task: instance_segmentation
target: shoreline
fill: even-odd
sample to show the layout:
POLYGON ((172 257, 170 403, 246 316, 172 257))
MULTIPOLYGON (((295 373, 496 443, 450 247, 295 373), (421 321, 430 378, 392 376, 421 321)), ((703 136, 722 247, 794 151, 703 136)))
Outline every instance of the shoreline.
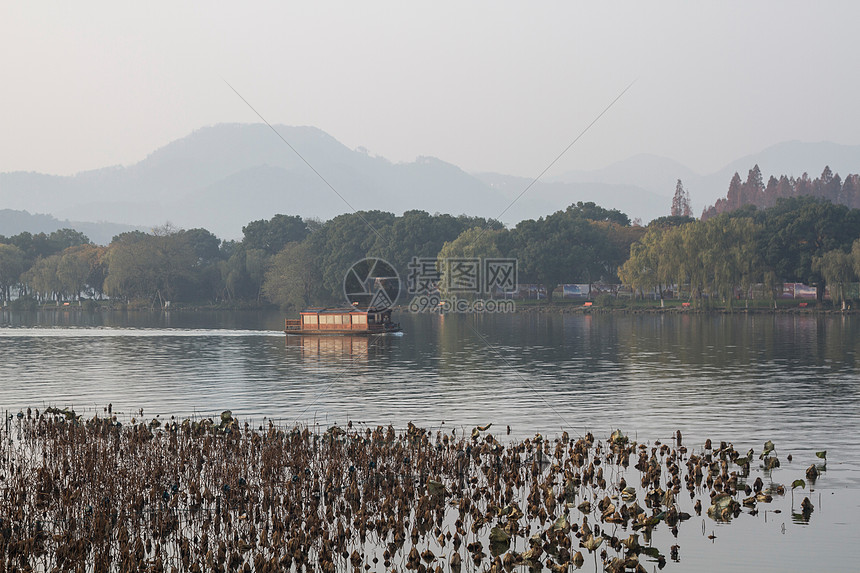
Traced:
MULTIPOLYGON (((777 301, 774 307, 774 301, 751 301, 750 307, 740 304, 736 307, 697 305, 687 302, 672 301, 665 305, 612 300, 611 304, 600 304, 604 301, 555 301, 551 302, 527 300, 513 301, 516 308, 512 314, 530 314, 534 313, 549 314, 805 314, 850 315, 859 313, 850 302, 845 309, 836 307, 829 301, 819 302, 815 300, 793 300, 777 301)), ((283 314, 296 314, 296 310, 286 311, 277 306, 263 303, 248 303, 235 305, 213 304, 178 303, 165 308, 148 304, 122 303, 115 304, 108 300, 90 300, 39 305, 16 305, 15 301, 0 306, 0 311, 21 312, 47 311, 52 312, 84 312, 93 313, 105 311, 160 312, 178 311, 183 312, 279 312, 283 314)), ((403 314, 411 313, 407 304, 399 304, 392 307, 397 312, 403 314)), ((457 313, 452 311, 443 314, 481 314, 477 312, 457 313)))
MULTIPOLYGON (((636 306, 587 306, 564 303, 518 305, 513 314, 681 314, 752 314, 761 315, 770 314, 857 315, 859 310, 849 307, 845 309, 817 306, 801 307, 797 305, 778 307, 704 308, 669 306, 664 307, 636 306)), ((146 306, 97 304, 97 305, 77 305, 59 306, 49 305, 26 308, 16 308, 10 305, 0 307, 1 312, 65 312, 94 313, 106 311, 123 312, 267 312, 291 314, 291 311, 282 311, 276 307, 260 306, 251 306, 176 305, 171 308, 163 308, 146 306)), ((398 305, 393 307, 397 312, 409 313, 407 307, 398 305)), ((449 312, 443 314, 482 314, 477 312, 465 313, 449 312)))
POLYGON ((857 310, 853 309, 823 308, 816 306, 805 307, 793 306, 787 306, 776 308, 769 307, 715 308, 703 308, 670 306, 664 307, 632 307, 620 306, 616 307, 576 306, 564 304, 551 303, 540 305, 530 305, 517 308, 516 312, 526 314, 532 313, 577 314, 693 314, 701 315, 706 314, 815 314, 850 315, 857 314, 857 310))

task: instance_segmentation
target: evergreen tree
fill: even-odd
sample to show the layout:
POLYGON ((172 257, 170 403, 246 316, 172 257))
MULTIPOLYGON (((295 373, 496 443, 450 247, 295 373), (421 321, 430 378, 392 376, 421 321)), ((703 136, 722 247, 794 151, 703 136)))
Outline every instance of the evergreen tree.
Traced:
POLYGON ((682 181, 678 178, 675 193, 673 197, 670 216, 675 217, 692 217, 692 208, 688 190, 684 189, 682 181))

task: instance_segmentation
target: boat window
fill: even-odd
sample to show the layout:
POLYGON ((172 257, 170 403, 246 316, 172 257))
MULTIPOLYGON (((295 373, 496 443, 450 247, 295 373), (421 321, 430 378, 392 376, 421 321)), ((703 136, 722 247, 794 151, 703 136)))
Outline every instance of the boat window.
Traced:
POLYGON ((317 315, 304 315, 302 316, 303 324, 306 325, 317 325, 318 321, 317 319, 317 315))
POLYGON ((357 315, 352 315, 353 323, 354 324, 367 324, 366 315, 361 315, 355 314, 357 315))

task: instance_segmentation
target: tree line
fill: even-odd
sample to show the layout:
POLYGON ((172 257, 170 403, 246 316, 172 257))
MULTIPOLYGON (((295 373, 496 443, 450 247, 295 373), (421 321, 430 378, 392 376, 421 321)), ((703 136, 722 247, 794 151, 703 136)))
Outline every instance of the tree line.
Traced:
POLYGON ((352 264, 370 255, 390 261, 404 279, 413 258, 434 260, 456 258, 508 258, 517 260, 519 283, 541 284, 549 293, 562 283, 625 283, 641 294, 681 284, 693 300, 731 300, 758 284, 773 294, 784 281, 817 285, 820 298, 828 284, 834 299, 844 299, 846 285, 860 275, 860 211, 815 197, 780 198, 773 207, 761 209, 752 204, 702 221, 686 215, 673 215, 654 220, 646 227, 632 224, 625 213, 582 201, 538 220, 526 220, 509 229, 493 219, 409 211, 400 216, 381 211, 361 211, 322 221, 281 214, 246 224, 241 241, 223 241, 204 228, 182 230, 166 225, 146 233, 138 231, 119 234, 106 246, 94 245, 78 231, 65 229, 48 234, 0 236, 0 302, 21 301, 45 302, 108 298, 113 302, 156 305, 167 302, 240 306, 271 304, 296 309, 319 304, 343 304, 343 277, 352 264))
POLYGON ((581 202, 544 218, 522 222, 508 230, 499 221, 463 215, 431 214, 416 209, 399 216, 381 211, 361 211, 322 221, 281 214, 245 225, 241 241, 222 241, 206 229, 175 229, 168 224, 146 233, 137 231, 116 235, 108 246, 93 245, 83 234, 66 229, 47 234, 22 233, 11 237, 0 236, 0 301, 6 303, 13 299, 42 303, 107 297, 116 302, 153 304, 168 301, 202 304, 256 305, 269 303, 292 308, 343 302, 342 285, 345 272, 355 262, 371 255, 391 262, 404 278, 412 258, 428 259, 465 253, 518 259, 520 282, 537 282, 552 288, 563 282, 617 281, 617 269, 626 260, 631 244, 645 232, 621 212, 581 202))
POLYGON ((623 283, 633 286, 640 294, 656 289, 660 296, 669 285, 686 286, 692 300, 719 299, 730 305, 737 296, 747 297, 753 285, 763 285, 765 297, 774 297, 783 282, 798 282, 817 286, 819 300, 824 296, 825 287, 829 285, 832 298, 838 302, 843 300, 846 285, 860 275, 860 210, 834 204, 822 198, 808 196, 778 199, 773 207, 762 209, 749 205, 703 220, 686 221, 658 220, 652 222, 641 239, 632 245, 629 258, 618 272, 623 283))
POLYGON ((733 175, 725 198, 718 199, 714 205, 704 209, 701 219, 707 219, 750 205, 762 208, 774 207, 780 199, 809 196, 825 199, 835 204, 841 204, 853 209, 860 208, 860 174, 848 174, 843 181, 838 173, 834 174, 827 165, 821 175, 813 180, 806 172, 799 178, 782 175, 778 178, 771 175, 765 185, 760 167, 756 164, 748 173, 747 179, 743 181, 737 172, 733 175))

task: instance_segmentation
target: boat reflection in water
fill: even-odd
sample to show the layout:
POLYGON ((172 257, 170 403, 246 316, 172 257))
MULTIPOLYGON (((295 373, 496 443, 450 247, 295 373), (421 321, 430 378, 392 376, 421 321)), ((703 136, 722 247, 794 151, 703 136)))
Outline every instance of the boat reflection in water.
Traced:
POLYGON ((376 352, 390 348, 391 344, 391 335, 374 335, 370 336, 364 335, 319 336, 315 335, 292 335, 286 337, 286 346, 300 348, 302 357, 322 357, 326 358, 347 357, 357 357, 368 356, 376 352))

